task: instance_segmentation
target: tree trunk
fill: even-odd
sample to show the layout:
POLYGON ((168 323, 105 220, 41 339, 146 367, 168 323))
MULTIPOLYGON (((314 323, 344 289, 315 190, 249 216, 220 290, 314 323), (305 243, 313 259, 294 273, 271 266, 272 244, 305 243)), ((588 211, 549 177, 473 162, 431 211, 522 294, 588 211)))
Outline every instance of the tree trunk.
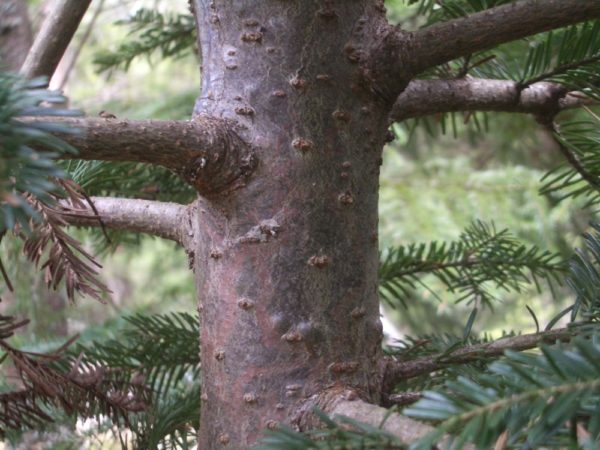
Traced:
POLYGON ((7 70, 15 72, 19 70, 23 62, 32 43, 32 31, 28 16, 27 5, 26 1, 22 0, 3 0, 0 6, 0 70, 7 70))
POLYGON ((377 277, 378 263, 377 227, 378 177, 390 103, 378 102, 366 84, 359 63, 363 43, 384 20, 384 8, 366 0, 284 2, 276 0, 245 2, 197 0, 195 4, 204 66, 202 92, 196 104, 195 116, 212 115, 240 123, 238 134, 253 146, 259 165, 245 184, 237 183, 222 193, 199 199, 195 212, 194 263, 201 316, 201 350, 203 377, 203 401, 199 449, 244 448, 256 442, 264 428, 282 422, 300 425, 303 402, 327 392, 350 388, 365 400, 378 402, 381 382, 377 365, 381 355, 382 326, 379 318, 377 277))

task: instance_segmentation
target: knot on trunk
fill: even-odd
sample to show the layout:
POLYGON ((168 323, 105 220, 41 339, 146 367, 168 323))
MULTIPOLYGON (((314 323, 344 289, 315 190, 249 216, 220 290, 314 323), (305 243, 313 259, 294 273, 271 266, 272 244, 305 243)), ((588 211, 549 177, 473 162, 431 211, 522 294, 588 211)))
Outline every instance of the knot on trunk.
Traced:
POLYGON ((244 185, 245 181, 257 166, 257 159, 251 148, 236 132, 234 123, 226 120, 208 117, 200 117, 194 120, 202 125, 195 130, 195 139, 200 147, 195 151, 189 153, 186 161, 179 173, 185 181, 191 185, 202 195, 213 195, 234 190, 244 185))

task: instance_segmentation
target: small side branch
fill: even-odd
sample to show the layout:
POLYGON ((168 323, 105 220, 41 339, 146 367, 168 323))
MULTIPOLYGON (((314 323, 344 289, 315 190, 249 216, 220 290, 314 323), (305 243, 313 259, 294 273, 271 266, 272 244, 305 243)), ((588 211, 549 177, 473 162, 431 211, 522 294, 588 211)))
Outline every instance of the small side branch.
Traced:
POLYGON ((497 45, 549 30, 566 26, 600 17, 600 0, 522 0, 493 8, 461 18, 430 26, 415 33, 410 43, 408 52, 411 57, 407 63, 412 64, 416 73, 451 60, 493 47, 497 45))
POLYGON ((72 155, 62 155, 63 158, 90 160, 143 162, 163 166, 178 174, 201 194, 207 195, 222 192, 239 185, 252 171, 256 164, 256 160, 250 148, 235 132, 232 125, 225 120, 209 117, 199 117, 191 121, 123 120, 108 118, 53 118, 27 118, 22 120, 50 122, 71 126, 80 132, 70 134, 58 133, 56 135, 76 148, 79 153, 72 155))
POLYGON ((93 208, 90 204, 88 209, 77 208, 62 200, 61 205, 66 208, 61 218, 70 225, 84 227, 90 226, 95 227, 104 226, 111 229, 144 233, 175 241, 185 247, 189 239, 189 210, 187 206, 173 203, 142 200, 138 199, 91 197, 93 208))
POLYGON ((582 106, 593 101, 575 93, 569 93, 566 87, 555 83, 539 82, 522 89, 517 82, 506 80, 480 79, 468 77, 459 79, 443 80, 416 80, 410 83, 407 88, 398 98, 394 105, 390 116, 392 120, 398 122, 410 118, 414 118, 441 113, 468 111, 486 111, 520 113, 532 114, 537 117, 553 117, 562 110, 582 106))
POLYGON ((46 18, 33 44, 21 69, 21 73, 27 78, 32 78, 40 76, 52 77, 64 53, 90 4, 92 0, 56 0, 52 5, 50 13, 46 18))
POLYGON ((507 350, 522 351, 536 347, 542 343, 552 343, 558 340, 567 341, 573 339, 574 331, 566 329, 558 329, 543 332, 504 338, 491 342, 464 347, 448 355, 435 355, 419 358, 409 361, 389 360, 384 371, 384 394, 390 392, 392 387, 399 381, 414 377, 431 373, 454 364, 462 364, 476 361, 484 358, 500 356, 507 350))
POLYGON ((315 408, 320 409, 333 419, 337 421, 343 416, 384 431, 396 437, 404 443, 412 443, 433 430, 431 426, 409 418, 400 414, 391 412, 387 409, 361 400, 353 390, 349 389, 344 391, 334 388, 329 391, 325 391, 307 400, 302 406, 296 425, 300 431, 322 427, 320 420, 314 413, 315 408))

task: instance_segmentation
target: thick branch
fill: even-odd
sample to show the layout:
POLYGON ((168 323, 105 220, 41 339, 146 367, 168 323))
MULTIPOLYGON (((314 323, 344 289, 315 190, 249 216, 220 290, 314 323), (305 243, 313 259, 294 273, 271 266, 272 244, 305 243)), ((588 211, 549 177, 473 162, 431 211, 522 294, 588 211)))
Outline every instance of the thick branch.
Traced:
POLYGON ((479 344, 462 348, 448 355, 435 355, 424 357, 409 361, 390 360, 385 368, 384 383, 384 393, 388 392, 398 382, 405 379, 427 374, 454 364, 463 364, 489 357, 500 356, 507 350, 521 351, 537 347, 540 343, 552 343, 558 340, 569 341, 573 336, 573 330, 563 329, 542 332, 504 338, 492 342, 479 344))
POLYGON ((411 82, 407 88, 398 98, 393 108, 390 116, 393 121, 399 121, 439 113, 470 111, 489 111, 519 113, 526 113, 541 117, 554 117, 560 110, 577 107, 589 102, 585 97, 575 94, 569 94, 564 86, 554 83, 538 82, 520 91, 518 83, 507 80, 496 80, 472 78, 468 77, 459 79, 443 80, 416 80, 411 82))
POLYGON ((397 437, 404 443, 412 443, 434 429, 430 426, 401 415, 393 413, 382 407, 361 400, 355 390, 335 387, 310 397, 303 403, 293 423, 295 427, 301 431, 310 429, 319 428, 323 426, 319 417, 314 413, 315 409, 321 410, 334 419, 338 416, 344 416, 385 431, 397 437))
POLYGON ((237 187, 256 165, 256 161, 248 145, 234 132, 231 124, 223 120, 209 117, 199 117, 191 121, 121 120, 116 119, 92 118, 53 118, 27 119, 29 120, 60 123, 79 129, 80 133, 57 135, 78 149, 79 153, 75 155, 62 155, 66 158, 90 160, 143 162, 163 166, 175 172, 196 188, 202 194, 206 195, 220 192, 237 187))
POLYGON ((111 229, 136 232, 148 234, 175 241, 185 246, 188 240, 189 230, 189 211, 187 206, 174 203, 151 201, 137 199, 92 197, 93 210, 91 206, 87 210, 75 209, 69 203, 62 203, 69 210, 62 217, 69 225, 85 227, 90 226, 104 226, 111 229))
POLYGON ((374 427, 379 428, 397 437, 404 443, 413 443, 435 429, 430 426, 397 413, 391 413, 388 409, 371 404, 358 399, 352 401, 344 399, 340 399, 334 403, 328 413, 333 416, 344 416, 374 427))
POLYGON ((430 26, 415 33, 409 44, 410 60, 406 62, 412 65, 416 73, 459 57, 468 55, 478 51, 485 50, 500 44, 542 32, 588 20, 592 20, 600 17, 600 0, 522 0, 486 10, 466 17, 430 26))
POLYGON ((44 21, 22 67, 21 72, 25 77, 30 78, 45 76, 51 78, 92 0, 56 0, 53 4, 50 12, 44 21))

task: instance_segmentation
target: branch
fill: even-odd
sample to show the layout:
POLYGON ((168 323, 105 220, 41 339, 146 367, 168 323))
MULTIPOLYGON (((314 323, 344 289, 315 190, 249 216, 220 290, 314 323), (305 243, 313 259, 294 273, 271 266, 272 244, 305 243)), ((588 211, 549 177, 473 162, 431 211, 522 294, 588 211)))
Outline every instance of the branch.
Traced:
POLYGON ((92 0, 56 0, 53 4, 50 12, 44 21, 21 69, 21 73, 27 78, 32 78, 40 76, 51 78, 92 0))
POLYGON ((144 233, 175 241, 185 247, 189 239, 189 210, 187 206, 174 203, 152 201, 137 199, 100 197, 91 197, 93 208, 85 209, 77 208, 66 201, 60 201, 65 210, 61 217, 70 225, 83 227, 94 226, 103 226, 112 229, 144 233))
POLYGON ((600 17, 600 0, 522 0, 493 8, 461 18, 441 23, 427 27, 415 33, 409 43, 408 53, 410 58, 407 62, 412 65, 414 72, 418 73, 429 68, 457 58, 538 33, 588 20, 592 20, 600 17))
POLYGON ((52 118, 25 118, 24 121, 52 122, 70 126, 79 129, 81 133, 54 133, 59 137, 79 150, 75 155, 61 155, 62 158, 90 160, 143 162, 166 167, 179 175, 200 193, 206 195, 213 194, 237 188, 256 166, 256 160, 248 145, 236 134, 231 123, 221 119, 206 117, 199 117, 191 121, 121 120, 109 118, 52 118))
POLYGON ((569 341, 573 336, 573 331, 564 328, 542 332, 503 338, 492 342, 479 344, 465 347, 447 355, 443 354, 423 357, 408 361, 389 360, 384 370, 384 378, 383 389, 384 393, 390 392, 392 387, 398 382, 405 379, 427 374, 454 364, 463 364, 489 357, 501 356, 506 350, 521 351, 537 347, 542 342, 569 341))
MULTIPOLYGON (((306 400, 300 408, 293 424, 300 431, 318 428, 323 426, 318 416, 314 413, 315 409, 319 409, 336 420, 336 416, 344 416, 354 420, 383 430, 395 436, 405 443, 412 443, 433 430, 431 426, 414 420, 400 414, 390 412, 388 409, 366 402, 360 399, 354 390, 336 387, 322 392, 306 400)), ((342 420, 342 425, 347 426, 344 422, 342 420)))
POLYGON ((416 441, 428 433, 435 429, 430 426, 397 413, 391 413, 388 409, 371 404, 358 399, 352 401, 344 399, 339 399, 328 412, 333 416, 344 416, 354 420, 383 430, 397 437, 404 443, 411 443, 416 441))
POLYGON ((440 113, 468 111, 488 111, 532 114, 539 117, 552 117, 561 110, 578 107, 593 101, 581 95, 569 93, 566 87, 555 83, 539 82, 522 89, 517 82, 506 80, 483 79, 467 77, 459 79, 443 80, 413 80, 398 98, 394 105, 390 116, 393 121, 398 121, 440 113))

